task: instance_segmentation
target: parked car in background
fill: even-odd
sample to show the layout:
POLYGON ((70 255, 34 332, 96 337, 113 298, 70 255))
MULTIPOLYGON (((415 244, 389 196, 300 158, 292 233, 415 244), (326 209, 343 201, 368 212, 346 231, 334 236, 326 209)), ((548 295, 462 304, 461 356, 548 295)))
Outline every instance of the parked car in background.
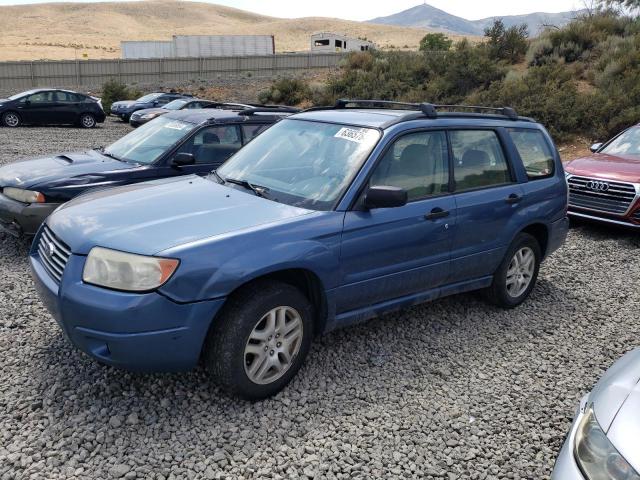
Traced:
POLYGON ((215 101, 193 98, 184 98, 174 100, 162 107, 139 110, 133 113, 130 118, 129 122, 133 127, 137 127, 153 119, 175 110, 210 108, 237 109, 244 109, 255 108, 255 105, 214 102, 215 101))
MULTIPOLYGON (((205 178, 190 176, 155 181, 84 194, 53 212, 35 238, 29 258, 41 298, 73 344, 101 362, 135 370, 179 370, 194 367, 201 357, 217 381, 226 389, 245 398, 261 399, 280 391, 298 371, 316 334, 360 322, 391 310, 466 291, 482 289, 491 303, 513 309, 527 299, 535 284, 541 262, 564 243, 567 233, 567 187, 559 155, 543 126, 509 109, 489 109, 490 114, 441 111, 449 107, 369 101, 340 101, 335 108, 310 110, 281 120, 242 149, 213 174, 205 178)), ((173 112, 140 128, 148 128, 175 119, 173 112)), ((177 148, 174 161, 182 160, 177 148)))
POLYGON ((111 115, 117 116, 126 122, 129 122, 131 115, 135 112, 140 110, 165 106, 169 103, 177 99, 187 98, 191 98, 191 95, 184 94, 173 92, 155 92, 143 96, 136 100, 124 101, 119 101, 112 103, 110 111, 111 115))
POLYGON ((573 424, 557 460, 551 480, 640 480, 640 446, 638 442, 640 435, 640 348, 628 353, 615 363, 602 377, 591 392, 583 397, 576 412, 573 424))
POLYGON ((262 131, 296 109, 266 109, 257 108, 248 110, 232 110, 210 109, 175 111, 137 129, 109 146, 76 153, 64 153, 47 157, 11 163, 0 168, 0 229, 17 236, 34 234, 45 218, 61 204, 90 189, 129 184, 147 180, 191 174, 205 175, 217 168, 229 157, 262 131))
POLYGON ((93 128, 98 123, 104 122, 106 116, 104 112, 99 98, 93 97, 85 94, 67 90, 51 89, 36 89, 20 93, 5 99, 0 99, 0 123, 6 127, 17 127, 23 124, 42 125, 77 125, 84 128, 93 128))
POLYGON ((628 227, 640 228, 640 124, 626 130, 604 144, 598 143, 591 147, 592 154, 566 163, 565 168, 570 191, 569 200, 569 214, 575 217, 628 227))

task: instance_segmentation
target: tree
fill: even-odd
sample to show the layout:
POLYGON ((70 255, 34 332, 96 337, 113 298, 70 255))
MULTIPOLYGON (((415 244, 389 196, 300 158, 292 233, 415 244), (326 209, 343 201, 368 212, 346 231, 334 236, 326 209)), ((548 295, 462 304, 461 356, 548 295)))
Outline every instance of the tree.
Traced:
POLYGON ((528 47, 528 28, 526 24, 516 25, 506 28, 502 19, 495 19, 493 24, 485 29, 485 36, 488 40, 488 44, 490 57, 496 60, 506 60, 512 63, 516 63, 522 59, 526 52, 528 47))
POLYGON ((430 51, 449 51, 453 43, 454 42, 442 33, 430 33, 421 39, 420 43, 419 50, 427 52, 430 51))
POLYGON ((602 3, 609 6, 618 6, 632 10, 640 9, 640 0, 601 0, 601 4, 602 3))

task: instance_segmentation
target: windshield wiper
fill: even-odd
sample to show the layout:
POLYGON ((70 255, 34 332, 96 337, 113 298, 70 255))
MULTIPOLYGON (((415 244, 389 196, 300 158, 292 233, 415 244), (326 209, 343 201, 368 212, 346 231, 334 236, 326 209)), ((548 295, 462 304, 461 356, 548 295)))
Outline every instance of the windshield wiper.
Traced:
POLYGON ((221 176, 218 174, 216 170, 214 170, 210 173, 215 176, 218 181, 218 183, 223 184, 225 183, 225 179, 221 176))
POLYGON ((103 155, 121 162, 128 163, 123 159, 112 154, 108 152, 104 149, 102 149, 101 152, 102 156, 103 155))
MULTIPOLYGON (((226 182, 235 184, 243 187, 254 192, 258 197, 266 198, 265 193, 269 191, 269 188, 257 185, 251 183, 246 180, 235 179, 227 177, 227 178, 222 179, 226 182)), ((216 173, 216 175, 220 175, 216 173)))

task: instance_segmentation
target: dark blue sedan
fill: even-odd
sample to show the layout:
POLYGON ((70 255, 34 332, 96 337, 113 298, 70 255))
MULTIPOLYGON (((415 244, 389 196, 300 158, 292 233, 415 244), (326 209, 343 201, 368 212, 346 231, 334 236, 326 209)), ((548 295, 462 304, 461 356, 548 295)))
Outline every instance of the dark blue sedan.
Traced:
POLYGON ((207 174, 218 167, 245 144, 271 125, 296 109, 253 108, 232 110, 210 109, 177 111, 153 120, 107 147, 74 153, 63 153, 48 157, 16 162, 0 167, 0 229, 15 236, 33 235, 45 218, 59 206, 87 190, 129 184, 148 180, 192 174, 207 174))

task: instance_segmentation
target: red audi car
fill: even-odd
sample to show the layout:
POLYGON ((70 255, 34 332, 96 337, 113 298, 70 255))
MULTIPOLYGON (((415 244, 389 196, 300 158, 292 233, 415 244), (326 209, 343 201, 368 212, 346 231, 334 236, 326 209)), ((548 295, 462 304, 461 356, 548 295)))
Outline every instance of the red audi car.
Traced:
POLYGON ((640 125, 636 125, 624 131, 606 143, 598 143, 591 147, 592 154, 564 164, 569 190, 569 215, 629 227, 640 228, 640 125))

